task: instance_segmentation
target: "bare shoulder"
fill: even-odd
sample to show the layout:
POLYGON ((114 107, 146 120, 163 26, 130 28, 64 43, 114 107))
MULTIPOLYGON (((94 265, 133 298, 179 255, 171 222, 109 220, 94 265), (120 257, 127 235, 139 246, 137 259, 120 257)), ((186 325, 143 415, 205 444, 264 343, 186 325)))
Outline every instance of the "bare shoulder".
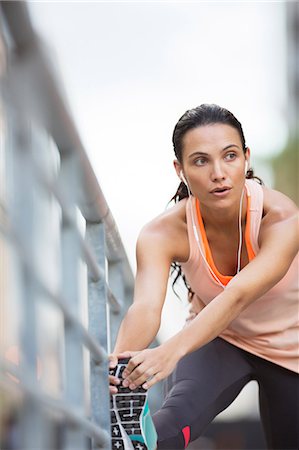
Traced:
POLYGON ((264 215, 263 222, 271 222, 271 223, 283 221, 292 218, 298 218, 298 208, 294 202, 287 196, 281 192, 263 186, 264 196, 264 215))
POLYGON ((263 186, 264 196, 264 212, 261 224, 259 239, 260 243, 266 238, 268 237, 269 233, 278 232, 282 239, 285 239, 287 235, 292 238, 293 243, 298 242, 299 224, 299 214, 297 206, 291 199, 281 192, 263 186))
POLYGON ((168 209, 145 225, 140 232, 137 243, 137 256, 146 252, 153 252, 163 258, 163 256, 171 262, 174 261, 183 261, 188 259, 189 253, 189 246, 186 219, 186 205, 187 199, 183 199, 175 205, 168 209))

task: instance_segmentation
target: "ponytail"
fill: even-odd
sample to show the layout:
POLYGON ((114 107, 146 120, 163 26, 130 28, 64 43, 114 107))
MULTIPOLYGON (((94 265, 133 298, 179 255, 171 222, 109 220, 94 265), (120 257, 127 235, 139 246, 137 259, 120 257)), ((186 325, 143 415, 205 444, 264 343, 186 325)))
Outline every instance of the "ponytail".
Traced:
POLYGON ((179 185, 177 190, 173 197, 170 199, 169 204, 172 200, 173 201, 176 203, 185 198, 189 197, 189 194, 186 186, 185 183, 181 182, 179 185))

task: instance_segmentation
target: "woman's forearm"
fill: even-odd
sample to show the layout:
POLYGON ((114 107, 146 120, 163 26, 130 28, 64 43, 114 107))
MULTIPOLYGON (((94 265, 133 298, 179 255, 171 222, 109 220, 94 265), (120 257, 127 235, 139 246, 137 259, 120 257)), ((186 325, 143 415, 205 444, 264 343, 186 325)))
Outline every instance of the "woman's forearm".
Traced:
POLYGON ((163 344, 164 346, 169 348, 169 351, 174 351, 178 353, 180 358, 191 352, 196 350, 209 342, 219 335, 240 313, 244 307, 243 303, 238 301, 238 297, 231 291, 227 290, 216 298, 203 309, 200 312, 189 324, 188 327, 186 327, 163 344))
MULTIPOLYGON (((211 301, 197 316, 190 324, 168 341, 167 347, 172 351, 176 351, 179 357, 181 357, 201 347, 211 341, 225 330, 233 320, 237 318, 242 311, 251 303, 255 301, 263 295, 280 281, 287 271, 291 263, 294 256, 291 251, 292 245, 284 255, 283 249, 280 249, 280 254, 286 257, 278 259, 278 255, 273 250, 273 244, 271 240, 260 250, 259 254, 230 281, 225 290, 211 301)), ((275 234, 276 242, 279 237, 275 234)))
POLYGON ((130 350, 142 350, 148 347, 157 335, 160 325, 160 315, 155 311, 150 311, 147 305, 139 304, 133 304, 129 309, 124 318, 121 324, 116 341, 113 353, 119 353, 130 350))

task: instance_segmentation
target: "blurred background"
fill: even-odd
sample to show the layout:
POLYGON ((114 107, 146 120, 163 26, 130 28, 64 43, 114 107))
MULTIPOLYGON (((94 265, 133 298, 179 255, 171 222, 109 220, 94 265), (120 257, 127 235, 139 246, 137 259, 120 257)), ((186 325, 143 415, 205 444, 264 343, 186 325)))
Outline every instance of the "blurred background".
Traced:
MULTIPOLYGON (((272 163, 285 148, 296 125, 295 115, 298 92, 295 88, 294 81, 298 69, 294 33, 288 21, 288 10, 296 7, 290 2, 117 2, 34 2, 29 4, 34 25, 49 47, 49 52, 64 82, 64 87, 82 139, 117 223, 131 262, 135 268, 135 248, 136 236, 144 224, 163 211, 178 185, 178 180, 172 165, 174 157, 171 140, 173 128, 180 116, 188 109, 203 103, 216 103, 232 111, 243 125, 245 136, 252 153, 252 162, 257 174, 264 178, 266 183, 274 185, 276 181, 272 163)), ((295 194, 295 188, 288 187, 291 193, 295 194)), ((294 184, 296 177, 288 177, 294 184)))
MULTIPOLYGON (((42 40, 48 57, 57 75, 61 79, 65 96, 90 161, 115 220, 132 269, 135 273, 135 247, 138 234, 143 225, 164 210, 179 184, 173 166, 172 131, 179 117, 188 109, 204 103, 216 103, 232 111, 242 124, 247 144, 251 150, 251 163, 256 173, 265 183, 287 194, 298 204, 298 97, 299 93, 298 36, 299 23, 298 2, 145 2, 29 2, 28 7, 32 24, 42 40)), ((192 444, 190 448, 215 449, 265 449, 259 422, 257 385, 252 381, 243 391, 235 403, 217 418, 200 442, 192 444)), ((186 293, 183 286, 178 288, 179 300, 169 286, 158 342, 167 339, 182 327, 188 311, 186 293)), ((7 320, 7 301, 1 299, 1 341, 5 352, 13 343, 18 320, 7 320)), ((3 124, 0 145, 0 193, 4 196, 7 179, 4 169, 5 130, 3 124)), ((7 257, 2 244, 0 290, 2 299, 7 299, 7 257)), ((152 400, 152 410, 158 408, 162 400, 159 392, 152 400)), ((4 53, 0 53, 1 69, 5 74, 4 53)))
MULTIPOLYGON (((295 135, 298 130, 298 118, 296 114, 298 102, 298 25, 296 17, 296 2, 117 2, 85 2, 29 3, 33 24, 45 42, 62 78, 72 112, 92 164, 117 223, 132 266, 135 271, 135 245, 138 234, 143 225, 162 212, 177 188, 178 180, 173 167, 172 131, 179 117, 188 109, 203 103, 216 103, 232 111, 242 124, 247 144, 251 150, 251 161, 256 173, 269 186, 275 187, 290 196, 298 203, 297 158, 295 135)), ((161 340, 165 333, 161 329, 161 340)))

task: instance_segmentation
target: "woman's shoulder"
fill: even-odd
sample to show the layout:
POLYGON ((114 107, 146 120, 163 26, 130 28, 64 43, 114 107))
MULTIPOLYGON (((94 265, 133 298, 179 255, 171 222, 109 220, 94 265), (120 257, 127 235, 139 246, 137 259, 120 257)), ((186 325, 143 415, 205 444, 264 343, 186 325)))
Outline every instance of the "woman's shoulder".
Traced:
POLYGON ((160 233, 163 235, 173 230, 176 230, 186 223, 186 205, 187 199, 184 199, 164 211, 156 217, 146 224, 144 226, 141 231, 141 233, 160 233))
POLYGON ((172 259, 177 260, 185 259, 186 255, 189 251, 186 218, 186 205, 187 199, 183 199, 170 208, 169 208, 146 224, 142 228, 139 235, 137 245, 142 247, 153 246, 157 246, 163 252, 168 252, 171 256, 172 259))
POLYGON ((263 202, 263 211, 264 209, 263 217, 265 218, 267 217, 274 221, 282 221, 297 215, 298 213, 298 208, 296 205, 288 196, 281 192, 271 188, 262 185, 264 201, 263 202))
MULTIPOLYGON (((296 204, 286 195, 279 191, 263 186, 264 199, 263 202, 263 216, 262 218, 259 236, 259 241, 260 245, 266 237, 273 233, 271 232, 279 229, 279 231, 283 237, 286 233, 291 236, 298 236, 299 213, 296 204)), ((295 241, 298 238, 294 238, 295 241)))

